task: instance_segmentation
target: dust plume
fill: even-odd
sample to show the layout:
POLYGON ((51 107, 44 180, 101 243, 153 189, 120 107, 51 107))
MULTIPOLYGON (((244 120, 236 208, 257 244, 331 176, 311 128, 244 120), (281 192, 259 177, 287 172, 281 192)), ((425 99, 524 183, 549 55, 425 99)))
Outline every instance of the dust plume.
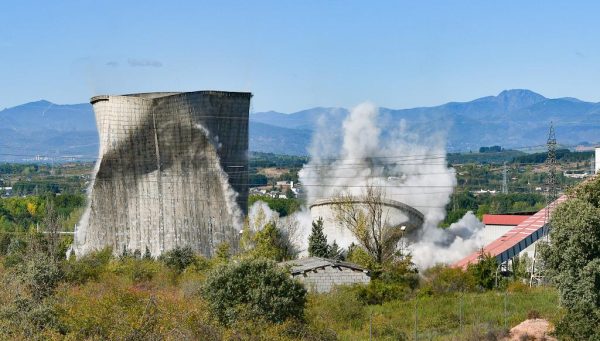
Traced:
MULTIPOLYGON (((332 131, 331 126, 318 125, 310 148, 311 160, 299 173, 300 179, 306 193, 308 205, 320 199, 332 198, 341 194, 362 195, 367 186, 382 187, 385 198, 402 202, 419 210, 425 216, 423 228, 412 238, 416 241, 410 247, 415 263, 421 267, 427 267, 438 262, 452 262, 470 253, 478 242, 475 237, 480 226, 475 223, 476 217, 470 213, 446 231, 437 227, 445 217, 445 208, 456 185, 455 171, 446 164, 445 132, 431 133, 422 133, 413 130, 405 120, 398 120, 380 115, 379 110, 372 103, 363 103, 353 109, 343 123, 340 143, 335 144, 336 135, 332 131)), ((335 235, 328 235, 328 241, 343 240, 335 235)))

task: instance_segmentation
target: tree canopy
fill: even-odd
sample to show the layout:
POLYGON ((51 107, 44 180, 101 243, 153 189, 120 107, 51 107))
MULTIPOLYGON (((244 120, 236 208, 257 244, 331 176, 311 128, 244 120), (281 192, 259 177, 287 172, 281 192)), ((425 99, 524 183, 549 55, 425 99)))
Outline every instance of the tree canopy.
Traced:
POLYGON ((557 331, 563 336, 578 339, 600 339, 600 331, 597 327, 600 323, 600 179, 596 178, 579 186, 570 192, 571 198, 556 208, 551 220, 550 243, 542 248, 545 270, 548 276, 555 284, 559 290, 562 305, 567 309, 567 314, 557 327, 557 331))
POLYGON ((316 221, 312 221, 312 228, 310 236, 309 234, 308 246, 308 250, 309 256, 321 257, 326 258, 329 256, 329 248, 327 242, 327 237, 323 231, 323 221, 321 217, 316 221))

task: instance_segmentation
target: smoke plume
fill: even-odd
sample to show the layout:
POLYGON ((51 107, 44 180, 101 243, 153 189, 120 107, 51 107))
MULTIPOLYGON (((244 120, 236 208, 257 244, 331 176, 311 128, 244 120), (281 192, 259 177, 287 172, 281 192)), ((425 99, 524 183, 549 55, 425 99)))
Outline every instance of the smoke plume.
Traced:
MULTIPOLYGON (((445 132, 421 134, 412 130, 405 120, 395 120, 381 116, 378 109, 371 103, 363 103, 353 109, 343 123, 341 134, 341 143, 336 143, 339 136, 332 131, 331 126, 318 125, 310 150, 312 160, 299 172, 300 180, 304 187, 309 205, 317 200, 335 197, 341 194, 362 195, 368 185, 383 188, 384 198, 398 201, 413 207, 422 212, 425 218, 423 227, 415 237, 416 241, 410 248, 417 266, 427 267, 438 262, 450 262, 457 260, 473 251, 481 225, 472 213, 466 215, 461 221, 454 224, 447 230, 439 229, 438 225, 445 217, 445 208, 456 185, 455 171, 446 164, 445 132)), ((329 242, 336 240, 336 235, 328 235, 329 242)))

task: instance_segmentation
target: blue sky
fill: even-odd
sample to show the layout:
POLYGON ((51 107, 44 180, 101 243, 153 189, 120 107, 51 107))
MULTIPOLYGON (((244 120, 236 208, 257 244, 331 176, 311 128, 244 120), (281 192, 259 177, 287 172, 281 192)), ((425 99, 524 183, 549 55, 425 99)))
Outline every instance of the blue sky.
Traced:
POLYGON ((600 101, 600 2, 550 1, 325 1, 96 1, 89 0, 57 1, 21 1, 3 1, 0 5, 0 109, 43 98, 58 103, 85 103, 92 95, 170 90, 185 91, 212 89, 254 92, 253 110, 291 112, 317 106, 353 106, 367 99, 383 107, 398 108, 435 105, 451 101, 465 101, 513 88, 528 88, 549 97, 569 96, 595 102, 600 101))

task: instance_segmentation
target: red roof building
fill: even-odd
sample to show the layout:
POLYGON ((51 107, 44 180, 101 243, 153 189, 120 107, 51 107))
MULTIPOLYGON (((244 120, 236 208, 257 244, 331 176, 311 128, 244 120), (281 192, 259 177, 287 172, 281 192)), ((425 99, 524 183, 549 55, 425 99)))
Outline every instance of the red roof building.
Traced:
MULTIPOLYGON (((528 217, 516 226, 510 229, 500 237, 495 240, 483 248, 483 253, 496 257, 499 264, 507 261, 529 247, 538 240, 543 237, 546 232, 544 228, 547 218, 547 213, 551 214, 558 205, 568 199, 567 195, 563 195, 553 202, 548 205, 547 210, 545 208, 533 215, 528 217)), ((480 252, 474 252, 474 253, 455 263, 453 266, 462 268, 466 268, 469 263, 477 263, 479 260, 480 252)))
POLYGON ((495 225, 512 226, 516 226, 531 216, 527 215, 504 215, 484 214, 482 221, 484 225, 495 225))

